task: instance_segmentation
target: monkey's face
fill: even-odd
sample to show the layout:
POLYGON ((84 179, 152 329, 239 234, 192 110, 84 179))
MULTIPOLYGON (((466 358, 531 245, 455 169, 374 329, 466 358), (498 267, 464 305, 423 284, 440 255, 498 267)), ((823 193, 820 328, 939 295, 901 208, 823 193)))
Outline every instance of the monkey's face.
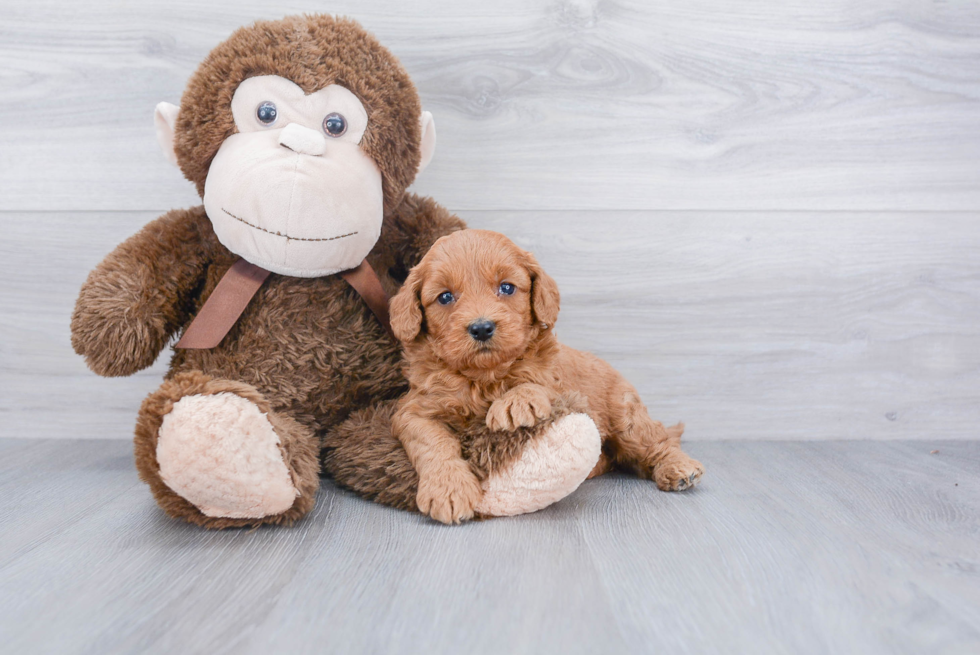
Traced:
POLYGON ((358 146, 368 124, 368 114, 359 99, 344 87, 334 84, 308 95, 294 83, 280 76, 266 75, 247 79, 238 86, 231 103, 237 133, 225 139, 211 163, 205 184, 204 205, 219 240, 230 250, 255 264, 282 275, 309 277, 328 275, 358 266, 379 238, 383 215, 382 175, 374 161, 358 146))
POLYGON ((422 110, 415 87, 397 59, 355 21, 323 15, 306 15, 259 22, 239 29, 213 49, 189 81, 180 107, 164 102, 157 105, 155 117, 156 134, 167 160, 178 165, 200 194, 217 237, 226 248, 255 264, 282 275, 312 277, 329 275, 358 266, 378 241, 385 212, 394 212, 404 198, 405 191, 432 158, 437 138, 431 113, 422 110))

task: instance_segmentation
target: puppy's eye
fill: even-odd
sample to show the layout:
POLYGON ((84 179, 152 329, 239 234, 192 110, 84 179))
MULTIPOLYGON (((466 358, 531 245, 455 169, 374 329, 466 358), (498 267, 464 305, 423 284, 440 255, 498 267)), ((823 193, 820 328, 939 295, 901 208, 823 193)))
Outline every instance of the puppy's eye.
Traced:
POLYGON ((454 296, 451 292, 447 291, 440 294, 437 298, 437 302, 442 305, 447 305, 451 303, 455 300, 454 296))
POLYGON ((499 290, 500 295, 512 295, 515 293, 516 289, 515 285, 505 282, 500 285, 499 290))

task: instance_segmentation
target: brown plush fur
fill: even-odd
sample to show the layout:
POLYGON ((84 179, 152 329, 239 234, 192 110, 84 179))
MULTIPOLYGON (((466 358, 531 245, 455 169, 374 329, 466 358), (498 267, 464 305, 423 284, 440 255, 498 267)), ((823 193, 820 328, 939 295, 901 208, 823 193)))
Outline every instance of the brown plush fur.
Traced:
POLYGON ((649 417, 635 389, 610 366, 595 356, 559 344, 551 331, 559 311, 559 292, 554 280, 543 271, 534 258, 499 233, 467 229, 439 239, 413 271, 391 305, 392 327, 404 346, 411 391, 401 400, 392 423, 419 475, 419 504, 426 511, 423 489, 452 498, 451 522, 470 517, 480 494, 475 472, 464 467, 459 433, 480 422, 495 433, 514 431, 551 416, 558 398, 577 393, 587 398, 587 412, 599 428, 607 460, 655 481, 662 490, 681 490, 698 482, 704 468, 680 450, 680 429, 669 431, 649 417), (481 343, 467 332, 474 320, 490 319, 496 326, 493 337, 481 343), (500 292, 505 281, 517 287, 512 296, 500 292), (455 299, 444 306, 437 299, 448 290, 455 299))
MULTIPOLYGON (((379 410, 357 411, 400 396, 407 389, 397 348, 358 294, 341 277, 299 278, 271 274, 220 346, 209 350, 178 350, 173 356, 166 382, 143 403, 135 436, 137 467, 166 513, 210 527, 291 522, 311 509, 316 477, 315 454, 322 452, 324 469, 343 485, 384 502, 402 506, 398 489, 416 485, 414 471, 379 410), (155 437, 163 417, 182 395, 216 393, 221 390, 237 393, 266 411, 282 443, 284 457, 301 497, 284 514, 252 520, 211 519, 171 491, 159 478, 155 437), (387 484, 394 490, 388 496, 380 491, 387 484), (347 466, 345 456, 360 466, 347 466)), ((438 237, 462 228, 464 223, 431 200, 404 193, 419 163, 419 101, 414 87, 397 60, 354 22, 312 15, 259 24, 238 30, 203 62, 185 92, 176 127, 176 147, 181 168, 202 193, 209 164, 222 141, 235 130, 229 103, 237 85, 247 77, 270 73, 290 78, 309 93, 337 81, 356 93, 369 112, 369 127, 361 146, 377 163, 383 174, 385 213, 381 236, 368 258, 388 294, 394 294, 409 271, 438 237)), ((236 258, 217 240, 203 206, 166 213, 115 249, 91 274, 81 290, 72 319, 72 345, 97 374, 112 376, 129 375, 150 365, 166 345, 186 328, 236 258)))

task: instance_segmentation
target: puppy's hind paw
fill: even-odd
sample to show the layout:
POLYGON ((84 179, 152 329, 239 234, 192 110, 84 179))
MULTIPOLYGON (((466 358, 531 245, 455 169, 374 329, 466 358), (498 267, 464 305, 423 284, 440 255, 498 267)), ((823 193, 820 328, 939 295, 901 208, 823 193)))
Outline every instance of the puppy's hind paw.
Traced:
POLYGON ((704 468, 701 463, 684 455, 680 458, 676 458, 660 463, 656 468, 653 476, 658 488, 664 491, 682 491, 692 488, 698 484, 704 473, 704 468))
POLYGON ((701 474, 696 472, 690 474, 687 478, 683 478, 677 482, 677 484, 674 490, 681 491, 694 487, 699 482, 701 474))

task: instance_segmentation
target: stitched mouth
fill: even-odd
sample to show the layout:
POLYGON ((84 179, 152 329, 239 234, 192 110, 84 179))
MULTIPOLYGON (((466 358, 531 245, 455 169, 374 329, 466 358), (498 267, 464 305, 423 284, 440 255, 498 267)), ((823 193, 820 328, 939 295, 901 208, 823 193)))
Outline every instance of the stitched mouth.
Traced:
POLYGON ((358 234, 356 231, 346 234, 331 237, 321 238, 307 238, 295 237, 281 233, 277 231, 272 231, 253 224, 240 217, 233 214, 222 207, 222 211, 231 217, 250 227, 268 234, 281 237, 289 240, 311 242, 321 242, 337 240, 358 234))

